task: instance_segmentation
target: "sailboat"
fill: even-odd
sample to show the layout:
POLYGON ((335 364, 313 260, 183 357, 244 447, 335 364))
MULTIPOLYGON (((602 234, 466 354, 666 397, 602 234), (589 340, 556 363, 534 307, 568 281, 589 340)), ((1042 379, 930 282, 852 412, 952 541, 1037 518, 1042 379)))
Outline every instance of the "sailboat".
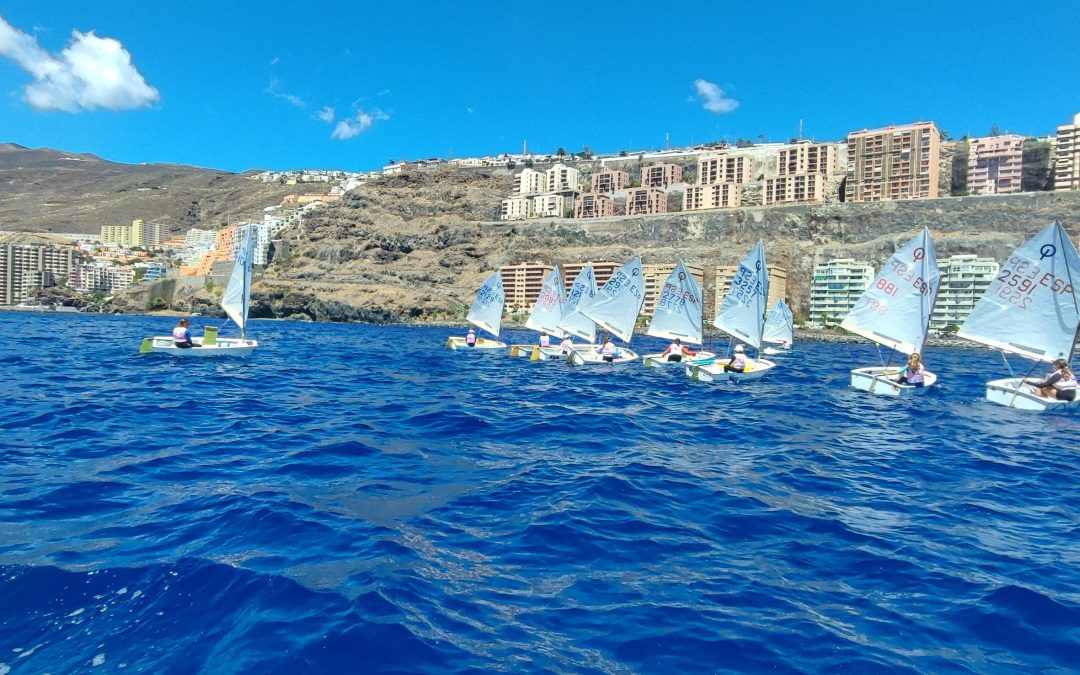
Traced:
MULTIPOLYGON (((763 244, 760 240, 742 260, 713 323, 718 329, 756 349, 761 349, 768 289, 768 275, 763 244)), ((686 371, 692 379, 705 382, 726 381, 742 382, 760 379, 776 367, 774 362, 762 358, 753 359, 747 358, 744 372, 738 373, 725 371, 724 364, 712 359, 696 359, 689 362, 686 371)))
MULTIPOLYGON (((1080 258, 1063 227, 1056 220, 1012 253, 956 335, 1000 351, 1002 355, 1013 354, 1034 361, 1032 371, 1042 362, 1049 363, 1061 357, 1071 363, 1080 325, 1080 258)), ((1032 386, 1018 376, 987 382, 985 396, 992 403, 1020 409, 1040 411, 1050 409, 1075 408, 1079 403, 1039 397, 1032 386)))
POLYGON ((594 273, 591 264, 586 264, 575 278, 568 296, 564 313, 557 325, 557 329, 568 335, 575 336, 585 340, 585 346, 590 345, 595 342, 596 326, 594 322, 582 313, 583 309, 592 303, 598 292, 594 273))
MULTIPOLYGON (((681 259, 668 277, 657 301, 646 334, 671 340, 678 339, 684 345, 702 345, 702 293, 700 287, 681 259)), ((650 367, 661 367, 666 364, 682 362, 683 355, 657 353, 643 356, 643 363, 650 367)), ((707 358, 715 356, 712 352, 698 351, 696 358, 707 358)))
POLYGON ((778 299, 767 316, 763 332, 762 341, 770 346, 765 347, 761 350, 765 355, 776 356, 787 356, 793 353, 792 346, 794 338, 793 329, 793 314, 791 310, 783 299, 778 299))
MULTIPOLYGON (((467 321, 497 338, 500 332, 505 296, 500 270, 495 270, 486 280, 478 292, 477 297, 466 317, 467 321)), ((506 344, 499 341, 481 337, 477 337, 473 348, 468 345, 465 337, 453 336, 447 340, 446 347, 450 349, 496 349, 505 348, 506 344)))
POLYGON ((140 353, 166 353, 181 356, 203 357, 229 355, 236 356, 246 356, 257 348, 258 341, 246 338, 246 326, 248 319, 254 250, 254 239, 252 235, 252 226, 242 228, 241 241, 237 251, 236 258, 220 305, 230 319, 240 328, 240 338, 218 338, 218 328, 207 326, 204 330, 204 336, 192 337, 192 342, 201 346, 193 348, 180 348, 175 345, 172 336, 155 336, 151 338, 144 338, 140 347, 140 353))
MULTIPOLYGON (((841 328, 905 355, 921 352, 927 333, 939 286, 939 274, 934 246, 928 230, 924 229, 893 254, 841 323, 841 328)), ((937 381, 937 376, 928 370, 923 373, 923 387, 893 382, 900 368, 885 364, 879 367, 864 367, 851 370, 851 386, 869 393, 888 396, 898 396, 906 392, 924 392, 937 381)))
MULTIPOLYGON (((644 299, 644 283, 640 257, 634 257, 616 270, 589 304, 579 310, 597 326, 606 330, 626 343, 630 342, 640 309, 644 299)), ((576 345, 565 361, 575 365, 590 365, 610 363, 618 364, 636 360, 639 356, 627 347, 617 348, 612 361, 606 361, 594 345, 576 345)))
MULTIPOLYGON (((547 277, 534 304, 529 317, 525 324, 526 328, 547 334, 551 338, 558 339, 563 333, 558 327, 558 323, 562 318, 566 303, 565 291, 558 267, 555 267, 547 277)), ((535 361, 540 358, 538 350, 542 348, 533 344, 525 345, 520 344, 511 346, 510 355, 513 357, 529 355, 535 361)), ((555 348, 554 344, 547 349, 555 348)))

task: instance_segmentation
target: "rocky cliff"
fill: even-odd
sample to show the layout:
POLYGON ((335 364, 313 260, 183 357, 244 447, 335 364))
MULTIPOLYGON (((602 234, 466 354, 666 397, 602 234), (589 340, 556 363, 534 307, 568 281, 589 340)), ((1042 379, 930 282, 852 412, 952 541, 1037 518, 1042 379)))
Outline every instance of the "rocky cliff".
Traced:
POLYGON ((1059 219, 1074 238, 1080 231, 1080 193, 1037 193, 866 204, 837 204, 720 210, 592 220, 553 219, 507 222, 492 220, 512 183, 509 171, 447 171, 405 173, 361 187, 338 204, 328 206, 288 234, 289 254, 278 256, 255 286, 254 311, 257 316, 290 316, 323 320, 404 321, 455 320, 463 317, 483 277, 501 265, 537 260, 555 264, 600 259, 623 260, 640 253, 645 262, 685 261, 702 264, 734 264, 758 238, 764 240, 769 261, 788 269, 788 293, 797 315, 806 314, 809 282, 814 263, 837 257, 855 257, 879 265, 921 226, 930 227, 941 259, 953 254, 974 253, 1001 258, 1051 220, 1059 219))

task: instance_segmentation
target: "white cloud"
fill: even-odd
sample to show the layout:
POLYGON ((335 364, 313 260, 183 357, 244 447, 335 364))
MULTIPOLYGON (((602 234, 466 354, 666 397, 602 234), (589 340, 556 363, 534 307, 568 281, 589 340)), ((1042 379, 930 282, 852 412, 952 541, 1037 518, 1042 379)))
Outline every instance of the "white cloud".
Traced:
POLYGON ((355 137, 367 131, 371 128, 375 121, 391 119, 388 115, 378 110, 368 113, 361 109, 357 113, 354 119, 344 120, 339 121, 335 127, 331 137, 336 140, 347 140, 355 137))
POLYGON ((726 97, 724 90, 714 83, 703 79, 698 79, 693 82, 698 96, 702 101, 702 107, 706 110, 713 113, 720 114, 729 113, 733 111, 739 106, 739 102, 734 99, 726 97))
POLYGON ((124 110, 150 106, 160 99, 158 89, 148 84, 132 63, 131 56, 118 40, 98 37, 93 31, 86 34, 73 29, 69 44, 58 54, 52 54, 38 45, 36 38, 16 29, 0 16, 0 56, 9 59, 32 76, 35 81, 25 86, 25 98, 28 104, 38 110, 57 110, 74 113, 102 108, 113 110, 124 110))
POLYGON ((296 95, 280 91, 280 82, 276 77, 272 77, 269 85, 264 90, 264 92, 281 99, 299 108, 307 107, 305 101, 296 95))
POLYGON ((315 115, 318 119, 326 123, 333 123, 336 116, 336 112, 334 108, 329 106, 325 106, 315 115))

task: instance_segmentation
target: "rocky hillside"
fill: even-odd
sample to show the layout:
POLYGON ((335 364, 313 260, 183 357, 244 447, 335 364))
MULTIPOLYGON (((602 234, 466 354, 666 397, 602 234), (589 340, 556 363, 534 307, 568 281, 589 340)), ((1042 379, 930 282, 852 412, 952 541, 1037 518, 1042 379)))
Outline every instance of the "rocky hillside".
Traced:
POLYGON ((326 185, 293 185, 263 184, 245 175, 174 164, 150 164, 134 165, 111 162, 89 154, 78 154, 46 149, 29 149, 13 144, 0 144, 0 230, 91 234, 100 232, 101 225, 125 225, 137 218, 165 225, 174 233, 193 227, 213 228, 227 220, 261 219, 264 208, 277 203, 288 193, 325 192, 326 185))
POLYGON ((702 264, 735 264, 756 240, 763 239, 770 262, 789 270, 788 294, 798 315, 807 312, 809 282, 814 263, 836 257, 854 257, 880 264, 920 227, 928 226, 936 240, 939 259, 955 254, 976 253, 1001 259, 1023 240, 1053 219, 1060 219, 1075 239, 1080 232, 1080 193, 1036 193, 994 197, 972 197, 871 204, 842 204, 740 209, 593 220, 549 219, 506 223, 491 220, 512 182, 508 172, 445 171, 404 173, 357 189, 341 203, 327 207, 289 236, 290 253, 276 259, 256 286, 255 312, 263 316, 297 316, 323 320, 407 321, 460 319, 484 277, 500 265, 536 260, 558 264, 593 259, 624 260, 638 253, 647 262, 685 261, 702 264))

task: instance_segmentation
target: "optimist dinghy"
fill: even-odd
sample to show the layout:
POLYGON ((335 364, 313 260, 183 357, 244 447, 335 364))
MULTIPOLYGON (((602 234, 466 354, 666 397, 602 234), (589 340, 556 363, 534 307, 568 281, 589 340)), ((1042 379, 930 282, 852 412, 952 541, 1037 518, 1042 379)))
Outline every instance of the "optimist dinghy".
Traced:
MULTIPOLYGON (((467 321, 498 338, 500 332, 505 296, 502 279, 498 269, 490 275, 481 288, 466 318, 467 321)), ((506 348, 506 344, 497 340, 477 337, 473 346, 469 346, 467 337, 453 336, 447 340, 446 348, 456 350, 481 349, 485 350, 506 348)))
MULTIPOLYGON (((668 277, 658 299, 646 334, 652 336, 673 340, 678 339, 682 345, 702 345, 702 293, 700 287, 681 259, 668 277)), ((687 359, 689 355, 679 352, 668 351, 643 356, 643 361, 646 366, 660 368, 666 365, 679 363, 687 359)), ((699 359, 710 358, 716 356, 712 352, 698 351, 694 356, 699 359)))
MULTIPOLYGON (((640 257, 635 257, 617 269, 589 304, 578 308, 582 315, 597 326, 606 329, 625 343, 630 342, 639 312, 644 299, 644 283, 640 257)), ((602 354, 603 346, 598 349, 591 345, 576 345, 566 358, 566 363, 577 365, 594 365, 626 363, 638 359, 638 355, 628 347, 616 348, 613 354, 602 354)), ((566 327, 565 319, 560 325, 566 327)))

